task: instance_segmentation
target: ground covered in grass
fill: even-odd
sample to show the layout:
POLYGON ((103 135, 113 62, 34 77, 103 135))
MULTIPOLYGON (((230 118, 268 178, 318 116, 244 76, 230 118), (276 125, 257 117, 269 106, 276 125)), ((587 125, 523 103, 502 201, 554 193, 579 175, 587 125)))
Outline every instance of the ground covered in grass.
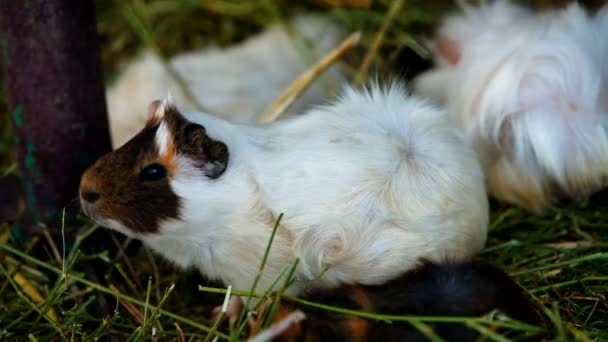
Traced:
MULTIPOLYGON (((39 224, 39 234, 29 240, 9 223, 0 224, 0 340, 136 340, 153 339, 178 341, 224 339, 231 333, 222 328, 211 333, 213 321, 209 319, 209 310, 223 301, 223 295, 199 290, 199 285, 213 286, 195 272, 178 272, 133 241, 99 228, 82 218, 44 223, 39 224)), ((542 215, 533 215, 508 206, 493 204, 490 237, 481 257, 505 269, 526 289, 541 308, 550 327, 544 332, 548 340, 608 340, 608 194, 599 194, 584 203, 563 205, 550 209, 542 215)), ((362 44, 369 49, 394 5, 393 1, 373 1, 370 9, 341 7, 327 4, 341 1, 320 1, 254 0, 246 1, 211 0, 151 1, 97 1, 98 29, 102 40, 104 65, 109 83, 115 73, 144 46, 152 47, 166 58, 178 52, 211 44, 226 45, 239 41, 275 20, 285 19, 296 11, 309 10, 326 12, 348 28, 364 32, 362 44)), ((398 74, 407 78, 427 65, 420 42, 437 18, 453 6, 450 1, 402 1, 399 11, 385 31, 374 60, 374 67, 380 75, 398 74)), ((13 171, 12 139, 1 96, 0 99, 0 174, 13 171)), ((488 340, 507 340, 493 333, 497 318, 489 316, 479 327, 488 340)), ((554 5, 556 1, 532 1, 539 6, 554 5)), ((522 334, 527 328, 515 324, 512 328, 522 334)))

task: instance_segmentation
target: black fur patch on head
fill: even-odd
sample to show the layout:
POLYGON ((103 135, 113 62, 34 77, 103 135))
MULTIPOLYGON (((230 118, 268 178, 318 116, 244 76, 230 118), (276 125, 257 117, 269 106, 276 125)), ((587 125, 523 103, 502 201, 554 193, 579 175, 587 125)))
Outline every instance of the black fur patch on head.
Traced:
POLYGON ((212 139, 207 135, 206 130, 203 126, 189 121, 180 114, 176 107, 171 105, 165 106, 164 121, 168 126, 172 136, 174 145, 178 153, 185 155, 194 162, 196 167, 200 169, 207 177, 215 179, 222 175, 227 168, 229 157, 229 153, 227 145, 220 141, 212 139))
POLYGON ((170 173, 162 179, 153 182, 140 180, 140 172, 152 163, 158 163, 171 170, 172 165, 166 165, 159 159, 158 150, 155 140, 158 125, 153 126, 149 125, 124 145, 115 151, 102 157, 90 168, 84 174, 81 181, 81 196, 86 192, 94 192, 99 195, 99 199, 93 203, 88 203, 80 197, 84 212, 93 218, 101 221, 109 219, 115 220, 137 233, 151 233, 158 232, 163 221, 171 219, 179 219, 180 207, 180 199, 173 191, 169 183, 170 173))

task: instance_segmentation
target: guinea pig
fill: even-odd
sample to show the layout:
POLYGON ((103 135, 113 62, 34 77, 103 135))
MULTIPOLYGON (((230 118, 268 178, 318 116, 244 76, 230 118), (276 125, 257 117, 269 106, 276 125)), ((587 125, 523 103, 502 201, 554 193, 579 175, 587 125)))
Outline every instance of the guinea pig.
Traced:
MULTIPOLYGON (((254 122, 271 102, 302 72, 337 45, 344 35, 343 30, 326 17, 311 15, 294 16, 288 23, 290 31, 276 23, 264 31, 251 37, 244 42, 224 48, 211 47, 179 54, 170 59, 169 63, 181 77, 194 96, 207 111, 235 122, 254 122)), ((153 99, 163 97, 169 89, 183 110, 195 109, 194 105, 166 70, 157 56, 150 51, 146 51, 130 64, 107 90, 106 94, 113 147, 117 148, 137 133, 146 122, 146 115, 141 110, 153 99)), ((332 88, 337 89, 343 78, 337 67, 333 67, 330 73, 314 84, 294 103, 291 112, 301 112, 310 105, 321 103, 332 88)))
POLYGON ((283 213, 257 289, 267 289, 297 259, 296 281, 287 293, 297 293, 313 279, 315 286, 324 287, 345 283, 380 284, 417 265, 419 258, 465 260, 483 247, 487 236, 488 204, 481 167, 474 152, 452 128, 445 112, 423 101, 408 96, 403 87, 394 84, 384 87, 376 85, 361 91, 347 88, 337 102, 267 125, 236 124, 201 112, 181 113, 170 100, 150 104, 148 123, 134 138, 115 151, 101 158, 83 174, 80 186, 80 200, 84 212, 100 224, 140 240, 178 266, 195 267, 211 279, 218 279, 238 289, 250 289, 258 271, 276 221, 283 213))
MULTIPOLYGON (((489 314, 493 311, 499 311, 513 319, 541 327, 543 323, 537 310, 517 283, 501 270, 486 262, 476 260, 472 262, 439 264, 424 262, 419 267, 383 284, 374 286, 344 285, 329 289, 317 289, 303 294, 302 298, 311 302, 347 309, 393 316, 416 316, 479 317, 489 314)), ((276 341, 427 341, 426 336, 408 322, 371 320, 359 317, 341 314, 300 304, 284 297, 278 311, 273 319, 275 323, 281 322, 291 311, 300 310, 305 314, 305 320, 288 328, 272 340, 276 341)), ((479 332, 460 323, 436 323, 426 322, 436 335, 447 341, 478 341, 479 332)))
POLYGON ((595 16, 590 16, 576 3, 569 4, 568 8, 537 13, 506 1, 494 1, 477 7, 463 6, 462 13, 445 19, 432 43, 436 67, 421 75, 415 82, 415 90, 418 95, 430 97, 447 106, 450 117, 464 132, 466 139, 479 153, 488 182, 488 190, 495 198, 534 211, 539 211, 558 200, 565 199, 582 199, 606 185, 608 170, 608 136, 607 132, 608 100, 608 6, 604 6, 595 16))

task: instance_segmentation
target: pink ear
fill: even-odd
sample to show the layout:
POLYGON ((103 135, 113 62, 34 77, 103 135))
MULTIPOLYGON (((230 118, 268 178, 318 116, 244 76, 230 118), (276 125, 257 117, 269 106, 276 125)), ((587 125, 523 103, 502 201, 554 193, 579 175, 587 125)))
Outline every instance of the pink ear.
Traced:
POLYGON ((443 36, 439 36, 435 42, 435 53, 452 65, 456 65, 459 61, 461 57, 461 52, 458 45, 456 41, 443 36))
POLYGON ((161 115, 160 111, 159 110, 162 105, 162 101, 160 100, 155 100, 148 105, 147 115, 149 120, 155 119, 159 119, 159 115, 161 115))

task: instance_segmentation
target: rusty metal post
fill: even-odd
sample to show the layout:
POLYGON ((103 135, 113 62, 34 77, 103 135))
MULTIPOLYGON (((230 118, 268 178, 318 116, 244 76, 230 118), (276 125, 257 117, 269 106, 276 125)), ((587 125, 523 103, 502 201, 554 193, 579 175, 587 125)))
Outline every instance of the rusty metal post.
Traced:
POLYGON ((103 76, 101 68, 93 0, 10 0, 0 2, 0 62, 4 73, 8 107, 16 138, 19 169, 24 186, 27 214, 35 220, 52 220, 57 218, 63 208, 76 198, 80 175, 94 160, 111 149, 104 94, 103 76))

